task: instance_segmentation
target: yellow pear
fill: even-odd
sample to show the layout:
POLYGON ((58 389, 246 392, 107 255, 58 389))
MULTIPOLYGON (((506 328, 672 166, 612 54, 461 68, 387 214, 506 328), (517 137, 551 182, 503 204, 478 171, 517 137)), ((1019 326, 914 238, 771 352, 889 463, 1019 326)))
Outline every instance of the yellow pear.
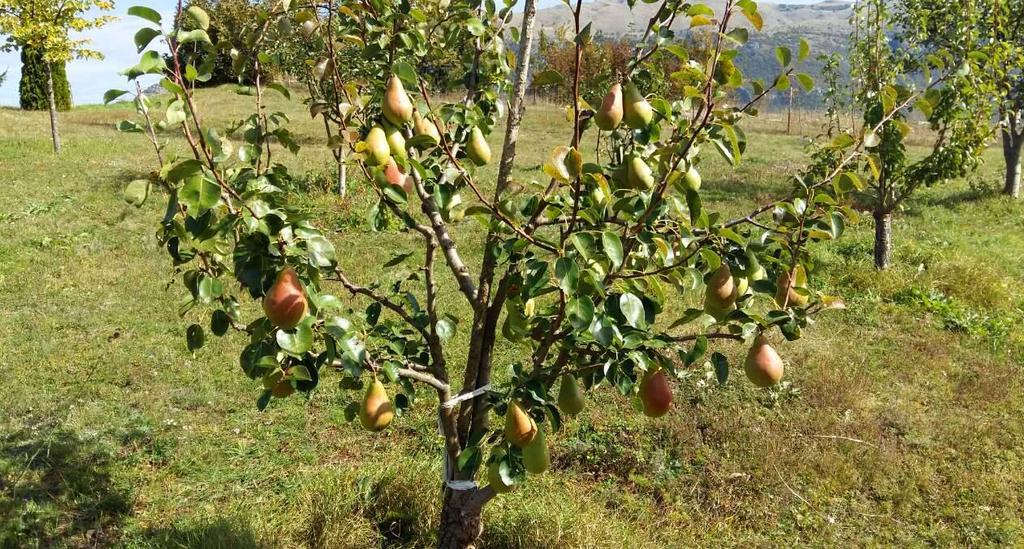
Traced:
POLYGON ((584 395, 575 378, 571 374, 562 375, 557 401, 559 409, 563 412, 571 416, 576 416, 584 409, 584 395))
POLYGON ((431 146, 437 146, 440 142, 440 134, 435 124, 431 121, 422 117, 419 112, 414 110, 413 116, 414 126, 414 131, 416 136, 427 136, 431 142, 431 146))
POLYGON ((408 157, 406 148, 405 139, 400 130, 394 126, 385 123, 384 128, 391 156, 404 160, 408 157))
POLYGON ((627 170, 627 174, 629 185, 634 188, 648 190, 654 185, 654 178, 652 170, 644 160, 637 155, 633 155, 628 159, 627 170))
POLYGON ((474 164, 478 166, 486 165, 491 160, 491 150, 481 130, 477 127, 473 127, 470 133, 469 139, 466 146, 466 151, 467 155, 474 164))
POLYGON ((384 386, 379 380, 374 379, 373 383, 369 385, 366 391, 359 410, 360 421, 364 428, 371 431, 379 431, 387 427, 393 419, 394 409, 389 399, 384 386))
POLYGON ((382 110, 385 118, 393 124, 397 126, 401 126, 412 118, 413 108, 412 102, 407 94, 401 81, 397 76, 392 75, 387 83, 382 106, 382 110))
POLYGON ((642 381, 639 388, 639 396, 642 406, 644 414, 650 417, 656 418, 665 415, 671 409, 672 403, 672 391, 666 373, 662 368, 646 376, 642 381))
POLYGON ((546 472, 550 465, 550 457, 545 434, 543 429, 538 429, 536 435, 523 449, 523 464, 528 473, 539 474, 546 472))
POLYGON ((611 131, 617 128, 623 120, 623 110, 622 87, 620 83, 615 83, 605 97, 601 106, 595 114, 594 119, 597 126, 602 130, 611 131))
POLYGON ((788 271, 781 272, 776 279, 777 289, 775 300, 779 307, 802 307, 808 304, 809 296, 798 293, 794 288, 804 288, 806 285, 806 275, 804 275, 803 267, 798 265, 795 271, 794 280, 791 280, 788 271))
POLYGON ((746 357, 744 364, 744 370, 749 380, 758 387, 767 387, 777 384, 783 376, 784 368, 782 360, 763 334, 756 338, 746 357))
POLYGON ((627 81, 625 87, 623 102, 623 119, 630 128, 637 129, 642 129, 647 127, 653 119, 654 112, 651 106, 631 81, 627 81))
POLYGON ((719 321, 726 316, 734 309, 737 296, 737 290, 735 282, 728 264, 722 263, 720 267, 712 274, 707 283, 705 295, 704 310, 719 321))
POLYGON ((365 140, 366 148, 366 164, 373 166, 381 166, 386 165, 391 155, 391 147, 384 129, 379 125, 374 125, 370 130, 365 140))
POLYGON ((690 166, 683 177, 683 183, 686 188, 693 191, 697 191, 700 189, 702 182, 702 178, 694 166, 690 166))
POLYGON ((306 316, 308 309, 307 299, 302 284, 293 268, 287 267, 279 272, 272 286, 265 296, 262 304, 265 315, 274 326, 287 330, 294 328, 306 316))
POLYGON ((505 429, 504 433, 507 440, 514 445, 520 448, 524 448, 536 436, 537 430, 537 426, 534 420, 515 402, 510 402, 506 414, 505 429))

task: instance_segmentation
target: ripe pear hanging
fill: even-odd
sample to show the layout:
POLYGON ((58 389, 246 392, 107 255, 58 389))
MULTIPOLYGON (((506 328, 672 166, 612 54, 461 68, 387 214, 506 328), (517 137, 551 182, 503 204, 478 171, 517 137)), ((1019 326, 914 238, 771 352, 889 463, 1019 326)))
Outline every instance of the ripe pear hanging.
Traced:
POLYGON ((360 421, 364 428, 371 431, 379 431, 387 427, 393 419, 394 409, 389 399, 384 386, 379 380, 374 379, 373 383, 368 386, 359 410, 360 421))
POLYGON ((684 175, 683 179, 683 183, 686 188, 693 191, 697 191, 701 188, 702 180, 700 173, 691 165, 684 175))
POLYGON ((405 160, 408 157, 405 139, 399 128, 389 124, 384 124, 385 132, 391 156, 397 158, 405 160))
POLYGON ((370 130, 365 140, 366 148, 366 164, 372 166, 381 166, 386 165, 391 155, 391 147, 384 129, 379 125, 374 125, 370 130))
POLYGON ((537 432, 537 426, 534 420, 515 402, 511 402, 508 406, 506 417, 504 434, 506 439, 512 444, 520 448, 524 448, 529 442, 533 440, 537 432))
POLYGON ((762 334, 757 336, 745 359, 744 370, 749 380, 758 387, 767 387, 777 384, 783 376, 784 366, 781 358, 769 343, 766 337, 762 334))
POLYGON ((557 401, 559 409, 563 412, 571 416, 576 416, 584 409, 584 395, 575 378, 571 374, 562 375, 557 401))
POLYGON ((653 119, 653 110, 651 106, 631 81, 627 81, 625 87, 623 102, 623 119, 630 128, 637 129, 642 129, 647 127, 653 119))
POLYGON ((654 184, 655 180, 651 168, 643 159, 636 155, 631 155, 628 160, 627 167, 627 177, 630 186, 637 189, 646 190, 650 189, 654 184))
POLYGON ((550 463, 550 457, 545 433, 543 429, 538 429, 535 437, 523 449, 523 463, 527 472, 534 474, 541 474, 548 470, 550 463))
POLYGON ((707 283, 705 294, 704 311, 720 321, 725 318, 735 307, 737 295, 735 282, 728 264, 722 263, 720 267, 712 274, 707 283))
POLYGON ((663 416, 671 409, 672 401, 672 391, 666 373, 662 368, 646 376, 641 383, 639 389, 639 396, 642 406, 644 414, 650 417, 655 418, 663 416))
POLYGON ((382 110, 385 118, 393 124, 400 127, 412 118, 413 108, 412 102, 407 94, 401 81, 397 76, 392 75, 388 81, 383 99, 382 110))
POLYGON ((775 301, 779 307, 802 307, 808 304, 809 296, 798 293, 794 288, 804 288, 806 285, 806 277, 804 274, 802 266, 798 265, 794 272, 793 280, 791 280, 788 270, 781 272, 776 279, 777 289, 775 297, 775 301))
POLYGON ((307 299, 302 284, 293 268, 287 267, 279 272, 272 286, 263 299, 263 309, 266 316, 274 326, 287 330, 294 328, 306 316, 308 308, 307 299))
POLYGON ((411 176, 404 173, 393 158, 389 158, 388 162, 384 170, 384 174, 386 179, 389 184, 402 188, 407 195, 411 194, 413 190, 413 181, 411 176))
POLYGON ((466 146, 466 151, 467 155, 474 164, 478 166, 486 165, 491 160, 491 150, 481 130, 477 127, 473 127, 470 133, 469 139, 466 146))
POLYGON ((439 144, 441 139, 440 134, 435 124, 431 121, 422 117, 419 112, 414 110, 413 117, 415 136, 427 136, 430 140, 430 146, 435 146, 439 144))
POLYGON ((617 128, 623 120, 623 109, 622 86, 618 83, 614 83, 605 97, 600 107, 594 116, 595 124, 602 130, 611 131, 617 128))

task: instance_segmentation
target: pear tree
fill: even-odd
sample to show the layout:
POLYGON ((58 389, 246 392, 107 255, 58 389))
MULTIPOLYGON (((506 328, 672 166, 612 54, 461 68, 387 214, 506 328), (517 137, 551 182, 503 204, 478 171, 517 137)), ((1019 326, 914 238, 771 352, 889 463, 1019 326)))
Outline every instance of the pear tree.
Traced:
MULTIPOLYGON (((671 413, 674 386, 686 382, 690 370, 710 368, 724 384, 735 366, 758 387, 771 387, 785 375, 779 341, 798 339, 815 314, 843 303, 816 290, 812 246, 838 238, 857 215, 845 200, 868 163, 863 135, 845 134, 817 147, 808 168, 794 171, 788 191, 733 218, 715 210, 702 193, 701 172, 712 154, 739 165, 749 142, 741 127, 773 91, 810 80, 797 67, 810 53, 805 42, 777 49, 778 76, 770 82, 747 81, 735 63, 749 32, 763 26, 757 7, 751 0, 727 0, 718 12, 703 4, 663 0, 636 43, 628 69, 607 97, 580 97, 578 63, 572 74, 530 73, 537 1, 512 2, 282 0, 262 8, 237 43, 212 43, 202 30, 176 28, 151 9, 131 8, 147 22, 135 39, 142 57, 126 75, 158 74, 171 99, 158 111, 140 102, 140 121, 124 124, 147 135, 164 158, 154 177, 129 183, 125 197, 137 204, 157 194, 167 199, 158 234, 184 287, 183 314, 206 319, 187 328, 186 343, 192 350, 231 330, 246 334, 239 367, 254 382, 259 410, 281 399, 335 387, 357 395, 346 414, 372 433, 385 429, 412 406, 429 406, 437 415, 443 503, 437 531, 438 547, 475 547, 483 534, 482 510, 488 502, 550 468, 549 437, 585 408, 588 392, 618 391, 650 418, 671 413), (287 116, 269 109, 264 94, 292 91, 259 77, 278 60, 266 41, 283 29, 324 45, 307 66, 322 66, 321 89, 307 99, 312 116, 328 119, 325 142, 344 149, 355 173, 377 198, 367 213, 371 229, 404 232, 423 252, 398 254, 382 263, 377 280, 359 280, 329 234, 287 198, 294 174, 280 160, 298 146, 287 127, 287 116), (538 182, 512 176, 521 144, 525 91, 533 78, 566 83, 574 90, 564 142, 550 151, 538 182), (192 84, 210 69, 203 55, 180 56, 185 44, 209 57, 231 50, 254 112, 223 130, 208 124, 192 84), (637 85, 648 61, 658 51, 679 57, 679 97, 656 97, 637 85), (672 28, 710 29, 711 54, 691 59, 672 28), (416 69, 454 52, 461 56, 461 72, 443 80, 421 78, 416 69), (168 156, 154 127, 179 129, 188 145, 185 156, 168 156), (459 245, 457 235, 479 230, 483 251, 478 257, 459 245), (744 364, 731 365, 721 345, 745 345, 744 364), (469 344, 464 356, 452 355, 453 338, 459 331, 469 344), (495 347, 521 349, 517 359, 497 359, 495 347), (261 301, 262 313, 242 313, 245 300, 261 301), (465 304, 458 308, 438 297, 444 288, 465 304), (503 133, 501 150, 492 150, 486 136, 503 133)), ((920 95, 882 104, 868 136, 880 131, 920 95)), ((578 1, 568 5, 577 49, 583 49, 593 34, 578 1)))

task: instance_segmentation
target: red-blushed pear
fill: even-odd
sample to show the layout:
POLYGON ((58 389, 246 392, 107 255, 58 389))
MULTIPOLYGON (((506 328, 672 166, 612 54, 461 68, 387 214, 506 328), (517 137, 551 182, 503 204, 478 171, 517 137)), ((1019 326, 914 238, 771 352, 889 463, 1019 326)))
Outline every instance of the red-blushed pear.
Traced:
POLYGON ((666 374, 663 369, 659 369, 647 375, 642 381, 639 388, 639 398, 641 402, 644 414, 653 418, 657 418, 663 416, 671 409, 672 403, 672 391, 666 374))
POLYGON ((749 380, 758 387, 767 387, 777 384, 783 376, 784 366, 781 358, 763 334, 757 336, 745 359, 744 370, 749 380))
POLYGON ((532 474, 541 474, 548 470, 550 463, 550 457, 544 429, 538 428, 537 432, 533 439, 523 449, 523 463, 526 470, 532 474))
POLYGON ((279 398, 284 398, 289 396, 296 391, 290 380, 284 379, 286 373, 278 368, 263 378, 263 387, 271 392, 272 396, 279 398))
POLYGON ((431 121, 422 117, 417 110, 414 110, 413 116, 414 132, 416 136, 425 136, 429 138, 431 142, 430 146, 435 146, 439 144, 441 139, 440 134, 435 124, 431 121))
POLYGON ((396 76, 392 75, 387 83, 382 105, 382 109, 384 116, 388 121, 397 126, 401 126, 411 120, 413 112, 413 105, 400 79, 396 76))
POLYGON ((490 161, 492 153, 489 145, 481 130, 477 127, 472 127, 466 147, 466 151, 467 155, 474 164, 478 166, 486 165, 490 161))
POLYGON ((704 307, 704 311, 719 321, 725 318, 735 307, 737 296, 736 285, 728 264, 723 263, 720 267, 716 269, 709 279, 706 286, 704 307))
POLYGON ((602 130, 611 131, 617 128, 623 120, 623 109, 622 86, 618 83, 614 83, 605 97, 600 107, 594 116, 595 124, 602 130))
POLYGON ((796 288, 806 288, 806 276, 802 266, 797 264, 792 280, 788 271, 784 271, 779 274, 776 280, 777 290, 775 297, 776 304, 780 307, 802 307, 808 304, 809 296, 796 292, 796 288))
POLYGON ((559 409, 563 412, 571 416, 576 416, 584 409, 584 395, 576 380, 572 375, 567 374, 562 376, 557 401, 559 409))
POLYGON ((523 448, 533 440, 537 433, 537 426, 534 420, 515 402, 510 402, 506 413, 504 434, 506 439, 512 444, 519 448, 523 448))
POLYGON ((652 121, 654 112, 651 106, 631 81, 627 81, 625 85, 623 101, 623 119, 629 128, 638 129, 642 129, 647 127, 652 121))
POLYGON ((411 194, 413 189, 413 182, 412 177, 404 173, 393 158, 389 158, 388 162, 384 170, 384 174, 386 179, 389 184, 402 188, 408 196, 411 194))
POLYGON ((365 140, 365 147, 366 164, 372 166, 381 166, 386 165, 391 155, 391 147, 384 129, 381 125, 374 125, 369 131, 365 140))
POLYGON ((378 379, 374 379, 372 383, 367 388, 359 410, 360 421, 364 428, 371 431, 380 431, 387 427, 393 419, 394 409, 383 384, 378 379))
POLYGON ((287 267, 279 272, 272 286, 263 299, 263 309, 266 316, 274 326, 282 329, 289 330, 297 326, 306 315, 308 310, 308 303, 302 284, 293 268, 287 267))

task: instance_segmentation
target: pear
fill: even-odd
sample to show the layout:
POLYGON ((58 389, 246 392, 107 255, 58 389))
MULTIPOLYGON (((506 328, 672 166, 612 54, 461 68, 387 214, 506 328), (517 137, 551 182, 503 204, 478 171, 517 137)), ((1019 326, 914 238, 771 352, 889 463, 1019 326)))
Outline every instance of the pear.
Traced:
POLYGON ((384 129, 379 125, 374 125, 370 130, 365 140, 366 148, 366 165, 379 166, 386 165, 390 158, 391 152, 390 144, 384 129))
POLYGON ((694 166, 690 166, 683 177, 683 183, 685 188, 693 191, 697 191, 700 189, 702 182, 702 178, 694 166))
POLYGON ((319 81, 330 76, 333 71, 333 61, 329 58, 323 58, 314 65, 313 70, 315 76, 319 81))
POLYGON ((545 434, 543 429, 538 429, 535 437, 523 449, 523 463, 526 470, 532 474, 541 474, 548 470, 550 463, 550 458, 545 434))
POLYGON ((739 298, 748 294, 749 289, 749 278, 745 276, 734 276, 735 291, 736 299, 739 300, 739 298))
POLYGON ((201 7, 193 5, 188 8, 186 12, 188 18, 193 23, 194 27, 205 31, 209 29, 210 22, 210 18, 206 11, 201 8, 201 7))
POLYGON ((620 83, 615 83, 605 97, 601 106, 595 114, 594 119, 596 124, 601 130, 610 131, 616 129, 622 121, 623 117, 623 108, 622 87, 620 83))
POLYGON ((627 176, 630 187, 640 189, 650 189, 654 184, 654 178, 652 170, 643 159, 638 156, 634 155, 629 158, 627 165, 627 176))
POLYGON ((777 290, 775 297, 775 301, 780 308, 784 306, 789 307, 801 307, 806 306, 809 300, 808 296, 797 293, 794 288, 801 288, 805 287, 805 275, 803 275, 802 266, 798 265, 794 275, 795 281, 791 281, 788 271, 784 271, 779 274, 776 280, 777 290))
POLYGON ((265 314, 272 324, 282 329, 289 330, 295 327, 306 316, 308 309, 307 299, 302 284, 293 268, 287 267, 279 272, 272 286, 265 296, 262 305, 265 314))
POLYGON ((508 409, 506 414, 505 429, 505 438, 511 443, 519 448, 523 448, 534 439, 537 433, 537 426, 534 420, 515 402, 509 402, 508 409))
POLYGON ((393 158, 389 158, 386 166, 384 170, 384 174, 386 179, 389 184, 402 188, 407 195, 411 194, 413 189, 413 182, 412 177, 404 173, 393 158))
POLYGON ((781 358, 769 343, 766 337, 762 334, 757 336, 745 359, 744 370, 749 380, 758 387, 767 387, 777 384, 783 376, 784 368, 781 358))
POLYGON ((401 159, 405 159, 408 157, 406 148, 405 139, 400 130, 394 126, 386 123, 384 126, 386 137, 388 143, 391 156, 401 159))
POLYGON ((431 142, 431 146, 437 146, 440 142, 440 134, 435 124, 431 121, 422 117, 415 109, 413 113, 414 130, 415 136, 426 136, 430 138, 431 142))
POLYGON ((473 127, 470 133, 469 139, 466 146, 467 155, 474 164, 478 166, 486 165, 491 160, 491 150, 481 130, 477 127, 473 127))
POLYGON ((567 374, 562 376, 557 401, 559 409, 563 412, 571 416, 576 416, 584 409, 584 395, 576 380, 572 375, 567 374))
POLYGON ((639 397, 642 404, 644 414, 650 417, 655 418, 663 416, 671 409, 672 401, 672 393, 667 376, 663 369, 659 369, 654 372, 646 376, 642 381, 639 388, 639 397))
POLYGON ((514 485, 505 484, 500 475, 500 460, 495 460, 488 466, 487 477, 489 485, 493 488, 496 493, 506 493, 514 489, 514 485))
POLYGON ((300 23, 300 32, 304 38, 310 38, 316 31, 318 27, 318 22, 314 19, 310 18, 305 20, 300 23))
POLYGON ((295 389, 289 380, 284 379, 285 372, 279 369, 277 369, 263 378, 263 384, 264 388, 271 391, 272 396, 279 398, 284 398, 289 396, 295 392, 295 389))
POLYGON ((366 391, 359 410, 360 421, 364 428, 371 431, 379 431, 387 427, 393 419, 394 409, 389 399, 383 384, 378 379, 374 379, 373 383, 369 385, 366 391))
POLYGON ((737 288, 729 266, 724 263, 711 275, 706 286, 704 308, 706 312, 720 321, 734 309, 737 296, 737 288))
POLYGON ((397 126, 401 126, 412 118, 413 110, 413 105, 400 79, 396 76, 392 75, 387 83, 382 106, 382 110, 385 118, 393 124, 397 126))
POLYGON ((628 126, 634 129, 642 129, 647 127, 652 121, 654 112, 651 106, 631 81, 627 81, 625 87, 623 102, 623 119, 628 126))

